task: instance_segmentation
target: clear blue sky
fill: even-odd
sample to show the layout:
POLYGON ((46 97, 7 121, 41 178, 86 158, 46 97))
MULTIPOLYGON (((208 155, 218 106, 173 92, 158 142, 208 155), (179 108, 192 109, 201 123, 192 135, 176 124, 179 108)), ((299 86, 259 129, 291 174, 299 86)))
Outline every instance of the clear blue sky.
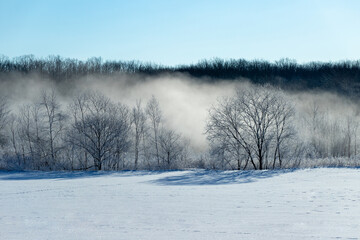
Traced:
POLYGON ((0 0, 0 54, 12 57, 33 53, 37 58, 53 55, 82 59, 100 55, 103 59, 130 60, 138 60, 171 65, 193 63, 201 59, 217 57, 228 59, 233 58, 276 60, 286 57, 302 62, 311 61, 330 61, 360 59, 360 1, 340 0, 291 0, 221 0, 217 1, 207 0, 127 0, 97 0, 0 0))

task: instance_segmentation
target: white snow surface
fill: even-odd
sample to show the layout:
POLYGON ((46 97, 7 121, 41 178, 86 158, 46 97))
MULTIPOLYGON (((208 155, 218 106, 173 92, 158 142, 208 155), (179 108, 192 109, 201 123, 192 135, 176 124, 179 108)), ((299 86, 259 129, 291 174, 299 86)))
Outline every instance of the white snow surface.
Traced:
POLYGON ((350 168, 321 168, 317 169, 270 171, 207 171, 203 170, 156 172, 43 172, 0 172, 0 239, 13 240, 31 239, 36 240, 48 239, 55 240, 77 239, 81 240, 104 239, 124 240, 141 239, 207 239, 360 239, 360 169, 350 168))

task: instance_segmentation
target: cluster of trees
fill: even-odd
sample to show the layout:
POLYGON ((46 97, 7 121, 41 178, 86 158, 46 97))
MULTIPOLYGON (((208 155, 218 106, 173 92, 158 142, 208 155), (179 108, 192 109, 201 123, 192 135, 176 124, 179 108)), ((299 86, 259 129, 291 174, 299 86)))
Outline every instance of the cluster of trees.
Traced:
POLYGON ((16 111, 10 112, 8 104, 4 98, 0 100, 0 127, 2 154, 0 168, 15 169, 60 170, 108 170, 137 169, 168 169, 186 167, 185 164, 188 157, 188 142, 179 134, 165 127, 162 113, 156 98, 152 97, 144 108, 139 100, 135 106, 131 108, 120 103, 115 103, 105 96, 97 92, 86 92, 75 96, 71 104, 65 107, 60 104, 54 91, 44 91, 39 101, 22 106, 16 111))
POLYGON ((209 109, 209 115, 206 124, 206 135, 210 144, 209 152, 192 152, 189 141, 173 130, 166 127, 165 121, 158 100, 154 96, 143 106, 140 100, 132 107, 115 102, 98 92, 84 92, 75 96, 69 105, 61 104, 54 91, 44 91, 36 102, 23 105, 17 109, 11 107, 6 98, 0 97, 0 169, 71 170, 83 170, 166 169, 199 168, 244 170, 249 169, 267 169, 317 166, 344 165, 358 166, 358 142, 359 118, 356 111, 351 111, 349 115, 336 114, 314 102, 301 111, 295 107, 294 101, 285 92, 269 85, 259 85, 237 89, 236 94, 222 98, 209 109))
POLYGON ((323 107, 314 102, 303 111, 296 110, 294 102, 284 92, 269 85, 243 89, 239 89, 234 96, 223 98, 209 110, 209 119, 206 126, 207 136, 211 144, 210 157, 213 169, 267 169, 297 167, 333 166, 335 161, 336 166, 358 166, 360 163, 357 159, 358 155, 357 142, 359 126, 359 117, 356 111, 344 116, 323 107))
MULTIPOLYGON (((207 126, 207 134, 212 146, 212 154, 217 157, 218 161, 219 167, 223 169, 229 167, 234 168, 232 159, 236 159, 236 169, 248 169, 250 164, 253 169, 265 169, 279 167, 284 167, 283 160, 293 156, 289 156, 289 147, 298 146, 293 141, 296 136, 293 119, 295 114, 294 108, 282 92, 272 89, 268 86, 261 86, 256 88, 244 89, 239 89, 235 96, 222 99, 217 105, 212 107, 209 113, 210 117, 207 126)), ((291 153, 295 150, 291 148, 291 153)))
POLYGON ((338 158, 343 157, 350 158, 358 156, 357 142, 359 126, 359 118, 357 112, 342 116, 337 116, 328 109, 321 108, 318 104, 314 103, 307 109, 300 128, 305 130, 305 136, 307 136, 308 147, 311 153, 312 153, 311 158, 338 158))
POLYGON ((262 84, 269 83, 283 88, 310 89, 323 89, 335 91, 344 94, 359 94, 360 72, 360 61, 324 62, 312 62, 304 64, 298 64, 295 60, 284 59, 274 62, 259 60, 248 61, 243 59, 234 60, 236 59, 226 60, 220 59, 204 60, 192 65, 184 65, 172 67, 136 61, 104 61, 100 58, 91 58, 86 61, 81 61, 74 59, 64 58, 57 56, 50 56, 44 59, 38 59, 31 55, 27 55, 11 59, 4 56, 0 56, 0 79, 6 79, 9 73, 19 73, 23 74, 38 73, 41 77, 45 77, 57 81, 68 82, 91 74, 100 75, 109 75, 121 73, 131 74, 136 73, 145 75, 150 75, 168 73, 183 73, 201 79, 201 81, 209 81, 214 82, 223 79, 233 79, 248 78, 252 83, 262 84))

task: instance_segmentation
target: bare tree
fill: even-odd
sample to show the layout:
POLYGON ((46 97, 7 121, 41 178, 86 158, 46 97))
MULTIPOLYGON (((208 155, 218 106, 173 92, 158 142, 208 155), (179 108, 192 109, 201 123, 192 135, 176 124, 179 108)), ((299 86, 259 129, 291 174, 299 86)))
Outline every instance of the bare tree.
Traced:
MULTIPOLYGON (((232 169, 230 170, 234 170, 236 169, 233 164, 232 161, 233 160, 232 156, 229 156, 233 153, 230 149, 230 145, 231 145, 230 141, 229 141, 225 139, 224 138, 222 142, 220 139, 217 141, 212 141, 210 144, 210 154, 213 159, 214 157, 214 161, 212 161, 212 169, 219 169, 224 170, 228 168, 232 169)), ((238 166, 238 170, 240 170, 239 168, 238 166)))
POLYGON ((5 97, 0 97, 0 146, 5 144, 6 140, 4 131, 8 123, 8 122, 9 111, 8 102, 5 97))
POLYGON ((295 112, 294 108, 291 103, 281 92, 277 91, 277 96, 273 104, 274 125, 275 148, 274 152, 273 163, 273 168, 275 168, 276 160, 278 159, 280 169, 282 166, 282 157, 281 146, 283 142, 295 135, 295 131, 292 123, 295 112))
MULTIPOLYGON (((281 143, 286 135, 284 130, 290 122, 286 121, 290 116, 290 109, 288 113, 283 112, 288 109, 278 96, 275 91, 267 86, 262 86, 246 89, 239 89, 234 97, 224 99, 219 101, 218 105, 211 108, 209 113, 210 117, 206 129, 209 141, 222 141, 226 140, 234 146, 240 146, 247 155, 246 165, 249 159, 254 169, 262 169, 267 168, 266 160, 270 150, 270 143, 273 141, 275 134, 278 139, 275 144, 278 148, 277 155, 280 151, 281 143)), ((238 160, 238 169, 240 169, 240 160, 238 160)))
POLYGON ((355 120, 353 129, 354 141, 354 156, 357 156, 357 137, 359 124, 357 120, 356 122, 355 120))
POLYGON ((347 116, 345 122, 345 127, 344 131, 346 144, 346 154, 349 159, 352 155, 352 151, 354 156, 356 156, 357 146, 356 147, 357 141, 357 137, 358 123, 355 118, 355 116, 347 116), (353 151, 352 149, 352 145, 354 146, 353 151))
POLYGON ((354 153, 356 156, 357 146, 357 136, 358 126, 356 113, 343 115, 339 115, 337 112, 333 112, 331 109, 321 106, 315 102, 311 105, 311 109, 307 109, 305 116, 305 125, 301 127, 308 134, 305 134, 305 140, 309 140, 310 145, 313 149, 315 154, 312 157, 326 158, 331 157, 335 158, 340 157, 346 157, 350 158, 354 153))
MULTIPOLYGON (((230 150, 229 146, 235 146, 238 144, 241 146, 249 157, 254 168, 256 167, 253 157, 252 149, 249 141, 243 133, 242 130, 243 124, 241 116, 240 107, 242 107, 237 104, 235 96, 231 98, 224 98, 218 102, 217 106, 213 106, 209 111, 209 119, 207 123, 206 130, 207 135, 209 140, 213 143, 217 144, 222 142, 222 150, 230 150)), ((238 162, 238 166, 241 164, 238 162)))
POLYGON ((28 164, 33 166, 33 168, 38 169, 42 168, 44 164, 43 164, 45 156, 46 148, 45 150, 46 142, 44 135, 44 126, 42 123, 42 119, 40 111, 40 105, 35 103, 31 104, 25 105, 20 108, 20 110, 18 119, 19 123, 19 137, 20 139, 23 158, 29 158, 32 162, 28 164))
POLYGON ((43 91, 42 93, 40 105, 42 111, 44 115, 44 121, 46 125, 45 131, 46 133, 46 142, 48 143, 49 151, 47 155, 49 155, 51 163, 45 162, 50 168, 54 166, 57 162, 57 155, 61 148, 62 148, 61 144, 61 140, 62 134, 65 128, 65 114, 61 111, 59 102, 58 101, 54 90, 49 91, 51 92, 43 91))
POLYGON ((20 167, 22 164, 24 169, 25 165, 25 157, 21 158, 21 156, 19 146, 19 123, 17 117, 13 114, 11 114, 10 117, 10 128, 9 126, 10 134, 10 139, 11 145, 15 154, 16 160, 17 158, 18 164, 20 167))
POLYGON ((130 117, 130 112, 127 106, 118 103, 117 107, 118 111, 117 116, 120 123, 117 130, 118 134, 116 138, 115 151, 115 158, 113 159, 111 169, 119 170, 120 168, 120 163, 122 163, 122 169, 126 168, 125 167, 125 160, 126 154, 129 150, 131 144, 130 139, 130 132, 131 128, 130 117))
MULTIPOLYGON (((88 106, 90 95, 89 91, 78 95, 74 97, 72 104, 70 104, 69 109, 70 113, 71 112, 74 123, 77 123, 76 127, 76 131, 74 132, 69 133, 70 138, 67 138, 71 140, 73 135, 76 134, 74 135, 80 134, 76 137, 77 141, 81 141, 81 144, 76 144, 82 146, 86 146, 88 140, 84 134, 85 130, 85 115, 90 114, 88 106)), ((80 148, 81 153, 79 154, 78 158, 80 166, 79 170, 80 169, 88 170, 88 153, 85 148, 80 148)), ((70 145, 76 146, 71 142, 73 141, 70 141, 70 145)))
POLYGON ((152 130, 153 135, 152 138, 152 142, 154 143, 155 149, 155 154, 157 162, 158 167, 160 167, 159 145, 158 141, 160 124, 162 119, 162 113, 160 109, 159 103, 156 98, 153 95, 152 97, 147 104, 146 109, 146 113, 150 121, 150 123, 152 130))
POLYGON ((175 165, 175 160, 180 156, 183 149, 183 147, 181 143, 181 135, 176 133, 172 130, 168 130, 164 128, 160 130, 159 141, 161 156, 160 156, 163 162, 164 167, 168 168, 168 169, 175 165))
POLYGON ((138 169, 138 165, 140 146, 140 142, 142 139, 143 135, 145 131, 146 117, 145 113, 142 107, 141 106, 141 102, 142 101, 138 100, 132 110, 131 118, 134 131, 134 152, 135 156, 134 161, 134 169, 138 169))
POLYGON ((25 152, 26 145, 31 158, 34 159, 33 141, 34 139, 35 134, 33 135, 31 128, 32 122, 31 105, 25 105, 20 108, 20 113, 18 117, 19 125, 19 136, 21 140, 22 143, 23 141, 22 148, 22 154, 25 158, 26 153, 25 152))
MULTIPOLYGON (((102 170, 105 162, 110 160, 117 151, 122 151, 121 143, 127 144, 126 137, 127 139, 129 128, 129 122, 127 118, 128 114, 128 109, 124 106, 120 105, 116 105, 104 96, 98 93, 90 93, 85 99, 83 117, 79 118, 74 117, 72 127, 74 131, 69 136, 69 142, 83 149, 90 155, 91 155, 94 161, 94 166, 96 170, 102 170)), ((77 116, 75 113, 73 116, 77 116)))

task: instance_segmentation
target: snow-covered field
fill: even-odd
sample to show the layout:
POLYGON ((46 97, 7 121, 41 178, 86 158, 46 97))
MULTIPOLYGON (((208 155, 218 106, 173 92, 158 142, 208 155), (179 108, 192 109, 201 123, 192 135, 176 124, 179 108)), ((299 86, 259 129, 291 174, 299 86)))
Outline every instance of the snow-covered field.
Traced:
POLYGON ((145 239, 274 239, 360 239, 360 169, 331 168, 289 171, 257 171, 241 172, 231 171, 223 172, 197 170, 193 171, 158 172, 88 173, 52 173, 34 172, 16 173, 0 172, 0 239, 8 240, 77 239, 114 239, 118 240, 145 239))

